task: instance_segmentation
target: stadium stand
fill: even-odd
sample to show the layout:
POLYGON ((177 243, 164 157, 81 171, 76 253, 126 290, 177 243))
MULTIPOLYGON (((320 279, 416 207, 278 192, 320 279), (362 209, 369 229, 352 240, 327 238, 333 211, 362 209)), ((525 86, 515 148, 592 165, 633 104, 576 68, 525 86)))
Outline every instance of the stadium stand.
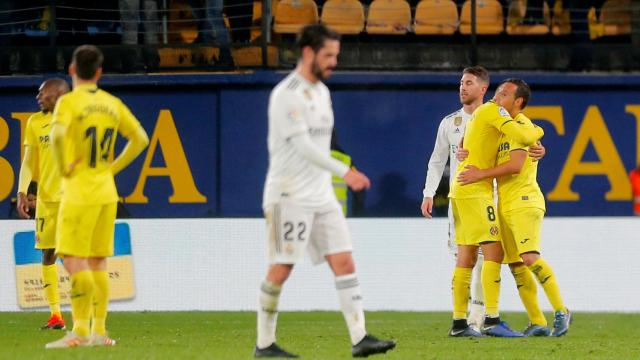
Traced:
POLYGON ((449 0, 423 0, 418 3, 416 8, 413 28, 415 33, 419 35, 450 35, 455 33, 459 25, 459 20, 457 7, 453 1, 449 0))
POLYGON ((370 34, 403 35, 409 31, 411 23, 411 10, 409 4, 404 0, 374 0, 369 7, 369 11, 366 30, 370 34))
POLYGON ((317 23, 319 20, 317 4, 312 0, 280 0, 277 4, 273 29, 277 33, 289 33, 293 34, 297 33, 302 26, 312 23, 317 23))
MULTIPOLYGON (((502 7, 497 0, 476 0, 476 32, 480 35, 496 35, 502 33, 504 29, 503 22, 504 20, 502 7)), ((471 34, 471 24, 472 20, 471 15, 471 0, 467 0, 463 5, 460 20, 460 33, 467 35, 471 34)))
POLYGON ((321 20, 322 23, 330 27, 339 33, 344 34, 359 34, 364 30, 365 18, 363 5, 357 0, 329 0, 324 5, 322 9, 321 20))

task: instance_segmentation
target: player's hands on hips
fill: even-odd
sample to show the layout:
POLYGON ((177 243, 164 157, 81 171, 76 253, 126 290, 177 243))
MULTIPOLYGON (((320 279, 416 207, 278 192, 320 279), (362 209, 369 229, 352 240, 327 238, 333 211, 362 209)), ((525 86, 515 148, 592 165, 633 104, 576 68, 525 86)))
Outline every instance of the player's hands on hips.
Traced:
POLYGON ((421 207, 422 213, 423 216, 427 218, 432 218, 433 198, 431 197, 424 197, 423 200, 421 207))
POLYGON ((529 156, 533 158, 533 160, 537 161, 541 159, 545 156, 546 152, 546 148, 542 145, 540 141, 539 141, 535 144, 530 146, 529 149, 529 156))
POLYGON ((17 211, 20 217, 24 219, 28 219, 31 217, 28 213, 29 210, 27 197, 24 193, 20 192, 17 195, 17 211))
POLYGON ((344 177, 346 184, 354 191, 360 191, 364 189, 370 189, 370 181, 367 176, 355 169, 351 167, 344 177))
POLYGON ((457 180, 461 185, 465 185, 477 182, 483 178, 482 170, 481 170, 476 167, 472 165, 466 165, 464 170, 458 175, 457 180))
POLYGON ((456 151, 456 158, 458 161, 462 161, 466 159, 469 155, 469 151, 468 150, 461 147, 459 147, 456 151))

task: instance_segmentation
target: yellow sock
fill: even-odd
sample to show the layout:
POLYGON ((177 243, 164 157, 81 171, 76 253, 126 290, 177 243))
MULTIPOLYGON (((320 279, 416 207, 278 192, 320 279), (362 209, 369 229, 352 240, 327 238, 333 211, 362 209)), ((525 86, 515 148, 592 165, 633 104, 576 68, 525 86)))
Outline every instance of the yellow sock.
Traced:
POLYGON ((78 335, 87 337, 89 334, 89 324, 90 320, 92 303, 95 285, 94 287, 93 273, 89 270, 83 270, 71 275, 71 304, 73 320, 73 331, 78 335))
POLYGON ((467 315, 468 301, 470 292, 470 288, 472 272, 472 268, 467 268, 455 267, 452 282, 452 292, 454 309, 453 314, 453 319, 466 319, 467 315))
POLYGON ((42 275, 44 284, 43 289, 47 300, 49 304, 50 308, 51 315, 56 315, 61 317, 60 301, 59 288, 58 283, 59 281, 56 263, 51 265, 42 265, 42 275))
POLYGON ((532 324, 546 326, 547 322, 545 317, 539 306, 537 295, 537 284, 532 274, 524 264, 523 264, 511 269, 511 271, 515 280, 520 298, 527 312, 529 319, 532 324))
POLYGON ((501 277, 500 278, 501 264, 492 261, 484 260, 481 276, 482 286, 485 298, 485 309, 486 316, 493 317, 499 316, 498 307, 501 277))
POLYGON ((555 311, 566 311, 566 307, 565 307, 561 297, 559 288, 556 277, 551 267, 541 257, 537 261, 532 264, 529 268, 537 278, 546 293, 548 299, 555 311))
POLYGON ((106 329, 105 325, 109 298, 109 275, 107 271, 93 271, 93 275, 96 290, 93 299, 93 311, 94 309, 91 333, 102 335, 106 335, 106 329))

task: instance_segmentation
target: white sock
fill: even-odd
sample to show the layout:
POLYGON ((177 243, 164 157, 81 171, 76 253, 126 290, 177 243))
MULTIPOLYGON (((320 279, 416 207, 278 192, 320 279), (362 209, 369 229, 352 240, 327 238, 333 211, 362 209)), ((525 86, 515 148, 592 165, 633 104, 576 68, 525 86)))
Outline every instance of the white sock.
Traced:
POLYGON ((352 344, 354 345, 360 342, 366 334, 364 313, 361 290, 355 273, 346 275, 336 276, 335 282, 341 309, 348 328, 352 344))
POLYGON ((470 292, 471 298, 469 320, 469 325, 478 328, 482 327, 484 319, 484 298, 482 288, 481 276, 483 261, 483 256, 479 253, 477 262, 472 271, 472 280, 470 292))
POLYGON ((261 285, 259 297, 259 301, 257 315, 257 347, 262 349, 267 347, 276 342, 276 327, 278 310, 277 312, 279 298, 281 290, 280 286, 271 283, 265 280, 261 285))

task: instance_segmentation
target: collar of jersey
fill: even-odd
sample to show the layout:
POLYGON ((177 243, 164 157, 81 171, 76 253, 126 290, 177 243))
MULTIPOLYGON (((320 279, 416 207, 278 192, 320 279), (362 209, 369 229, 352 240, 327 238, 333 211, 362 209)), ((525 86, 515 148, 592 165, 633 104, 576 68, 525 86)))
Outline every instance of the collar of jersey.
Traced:
POLYGON ((96 90, 97 88, 97 84, 80 84, 82 85, 78 85, 73 89, 76 90, 81 90, 85 91, 90 90, 96 90))

